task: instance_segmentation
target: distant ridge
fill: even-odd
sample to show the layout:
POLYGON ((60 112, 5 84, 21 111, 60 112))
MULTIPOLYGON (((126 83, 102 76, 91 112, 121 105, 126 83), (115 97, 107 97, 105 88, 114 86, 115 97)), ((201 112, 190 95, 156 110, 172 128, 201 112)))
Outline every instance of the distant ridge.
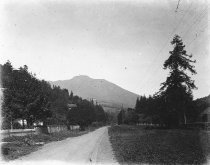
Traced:
POLYGON ((108 81, 104 79, 95 79, 88 77, 90 76, 83 75, 79 75, 81 76, 76 76, 71 79, 67 80, 61 80, 50 82, 52 85, 56 85, 62 87, 60 88, 65 88, 69 90, 69 92, 73 91, 74 94, 83 97, 81 98, 92 99, 96 99, 98 103, 105 105, 103 106, 113 107, 111 106, 120 108, 122 106, 126 108, 129 107, 134 108, 138 95, 134 93, 124 89, 115 84, 108 81))

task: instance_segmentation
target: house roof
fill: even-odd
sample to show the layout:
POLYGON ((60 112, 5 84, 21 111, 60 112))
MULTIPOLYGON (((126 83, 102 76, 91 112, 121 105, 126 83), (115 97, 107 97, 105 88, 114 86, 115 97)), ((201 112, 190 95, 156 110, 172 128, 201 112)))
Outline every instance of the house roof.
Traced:
POLYGON ((15 119, 13 122, 23 121, 22 120, 21 118, 20 118, 15 119))
POLYGON ((201 113, 204 114, 210 114, 210 107, 208 107, 201 113))
POLYGON ((68 108, 74 108, 78 106, 75 104, 67 104, 68 108))

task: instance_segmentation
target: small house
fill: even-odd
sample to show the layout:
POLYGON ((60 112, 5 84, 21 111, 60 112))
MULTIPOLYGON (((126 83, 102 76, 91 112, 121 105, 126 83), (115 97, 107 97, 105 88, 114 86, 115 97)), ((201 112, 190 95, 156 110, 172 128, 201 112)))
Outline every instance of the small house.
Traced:
POLYGON ((13 121, 13 125, 14 129, 25 128, 23 127, 27 126, 27 120, 19 118, 18 118, 13 121))
POLYGON ((72 108, 77 108, 77 105, 75 104, 67 104, 69 110, 74 109, 72 108))

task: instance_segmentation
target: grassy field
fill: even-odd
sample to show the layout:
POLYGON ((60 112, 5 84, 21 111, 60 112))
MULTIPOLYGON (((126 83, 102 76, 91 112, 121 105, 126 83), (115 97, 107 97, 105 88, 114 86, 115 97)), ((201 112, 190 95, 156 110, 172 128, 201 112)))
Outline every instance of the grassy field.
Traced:
POLYGON ((7 160, 5 161, 12 160, 17 159, 17 158, 28 154, 37 150, 43 145, 50 142, 55 141, 59 141, 65 139, 69 137, 74 137, 82 135, 87 133, 96 129, 95 127, 90 127, 83 131, 65 131, 57 133, 47 134, 41 134, 37 135, 35 134, 31 134, 24 136, 13 136, 5 138, 2 139, 3 144, 1 146, 1 151, 3 158, 3 160, 7 160))
POLYGON ((125 126, 113 126, 109 128, 109 132, 110 138, 116 158, 120 164, 205 164, 207 155, 210 154, 210 137, 208 134, 208 132, 196 130, 185 130, 149 129, 145 129, 139 126, 125 126))

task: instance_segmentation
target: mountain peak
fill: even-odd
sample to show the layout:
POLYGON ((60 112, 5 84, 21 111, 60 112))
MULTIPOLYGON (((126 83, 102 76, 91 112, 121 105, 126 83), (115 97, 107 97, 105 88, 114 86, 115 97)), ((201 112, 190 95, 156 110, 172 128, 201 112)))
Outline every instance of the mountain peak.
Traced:
POLYGON ((71 79, 93 79, 89 77, 90 76, 84 75, 79 75, 75 76, 71 79))
POLYGON ((112 104, 117 104, 121 106, 123 104, 124 107, 129 107, 133 108, 135 105, 136 100, 138 96, 138 95, 122 88, 119 86, 104 79, 94 79, 86 75, 78 75, 69 80, 56 81, 52 82, 51 83, 51 84, 59 86, 62 88, 65 88, 69 90, 67 91, 72 91, 74 94, 86 99, 91 98, 96 98, 98 103, 103 102, 109 103, 112 104))

